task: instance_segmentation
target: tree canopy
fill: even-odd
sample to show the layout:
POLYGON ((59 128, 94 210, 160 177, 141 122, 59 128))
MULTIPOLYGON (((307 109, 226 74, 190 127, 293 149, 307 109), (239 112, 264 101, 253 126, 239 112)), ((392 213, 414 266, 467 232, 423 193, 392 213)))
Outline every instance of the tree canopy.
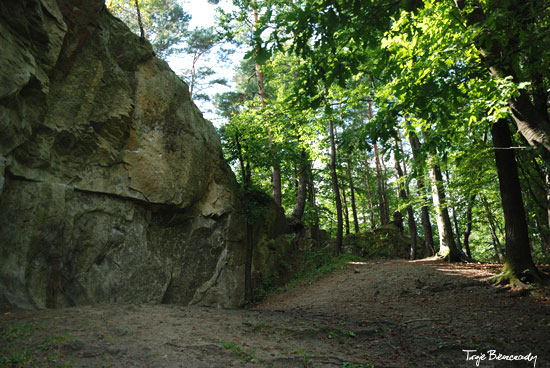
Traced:
POLYGON ((237 160, 244 159, 251 168, 246 179, 267 190, 271 177, 267 168, 275 162, 282 168, 283 206, 289 215, 300 198, 300 181, 307 180, 316 200, 307 203, 304 220, 311 225, 316 212, 321 226, 336 232, 344 226, 349 233, 351 219, 358 223, 357 230, 362 231, 389 223, 392 214, 406 210, 409 219, 406 228, 414 235, 431 237, 431 227, 439 244, 435 250, 453 260, 474 258, 506 260, 508 269, 514 269, 512 278, 526 281, 541 280, 529 254, 522 254, 523 261, 514 261, 515 247, 523 248, 532 242, 536 260, 545 260, 548 256, 549 203, 548 108, 549 10, 543 1, 336 1, 302 0, 288 1, 234 1, 237 10, 220 16, 220 30, 222 34, 248 48, 247 58, 254 61, 262 74, 263 92, 253 85, 258 75, 250 66, 247 74, 241 67, 236 75, 237 91, 218 96, 218 107, 228 120, 221 133, 228 150, 228 159, 238 171, 237 160), (514 206, 539 208, 524 216, 505 210, 508 197, 516 199, 514 206), (523 247, 513 240, 514 225, 524 222, 528 228, 523 247), (509 146, 494 140, 503 134, 510 136, 509 146), (236 131, 241 145, 241 156, 234 153, 236 131), (514 189, 506 185, 516 175, 521 186, 514 189), (268 150, 269 138, 278 145, 275 153, 268 150), (517 162, 519 169, 505 173, 498 167, 510 168, 517 162), (535 180, 539 189, 528 191, 529 180, 535 180), (519 264, 530 270, 523 276, 518 270, 519 264), (305 156, 307 176, 300 175, 305 156), (512 151, 502 162, 501 151, 512 151), (259 97, 263 93, 268 103, 262 105, 259 97), (437 228, 429 222, 436 217, 437 228), (414 222, 427 222, 421 227, 414 222))
POLYGON ((451 260, 495 260, 506 263, 507 279, 540 282, 544 279, 531 260, 544 261, 550 259, 550 120, 548 112, 550 41, 550 9, 543 0, 471 1, 404 0, 400 1, 234 0, 232 11, 219 11, 217 27, 187 30, 189 15, 173 0, 110 1, 107 6, 137 30, 135 4, 141 10, 146 37, 161 57, 180 52, 193 56, 185 77, 195 98, 209 98, 200 91, 206 80, 222 83, 211 66, 198 64, 219 42, 230 42, 245 50, 245 57, 234 71, 233 90, 214 96, 215 107, 226 122, 220 128, 225 155, 245 190, 259 190, 272 194, 288 215, 304 225, 324 228, 337 237, 336 250, 341 251, 343 233, 371 231, 374 227, 398 225, 412 237, 411 257, 435 252, 451 260))

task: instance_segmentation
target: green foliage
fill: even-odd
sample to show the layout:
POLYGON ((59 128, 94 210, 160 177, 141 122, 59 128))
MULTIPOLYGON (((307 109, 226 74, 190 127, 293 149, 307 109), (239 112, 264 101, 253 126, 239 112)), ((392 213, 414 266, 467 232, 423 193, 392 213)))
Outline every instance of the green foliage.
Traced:
MULTIPOLYGON (((188 23, 191 18, 189 14, 185 12, 179 3, 175 0, 139 0, 138 2, 146 38, 150 41, 157 56, 164 58, 181 51, 179 48, 186 38, 188 23)), ((111 12, 125 22, 133 32, 139 35, 140 33, 135 5, 135 0, 108 0, 106 5, 111 12)))
MULTIPOLYGON (((283 206, 289 215, 296 198, 301 151, 305 150, 313 168, 316 206, 308 202, 303 220, 310 225, 318 218, 322 227, 333 234, 336 222, 334 198, 328 169, 327 121, 336 125, 337 173, 340 189, 345 195, 351 221, 350 192, 353 184, 362 230, 370 228, 370 213, 379 222, 378 196, 385 196, 390 211, 403 210, 409 205, 417 212, 426 205, 433 219, 434 210, 430 196, 429 166, 436 162, 445 174, 446 204, 456 224, 453 230, 460 238, 467 224, 466 212, 473 197, 471 248, 474 256, 487 261, 495 256, 488 221, 495 227, 496 236, 504 244, 504 223, 490 133, 491 124, 510 116, 509 101, 526 92, 535 100, 541 97, 547 110, 549 82, 548 74, 550 12, 536 3, 530 6, 516 2, 481 2, 478 7, 466 2, 464 9, 457 9, 457 2, 425 1, 368 1, 359 7, 357 2, 300 0, 291 3, 280 1, 261 2, 234 1, 237 10, 220 18, 226 36, 246 45, 249 58, 241 66, 236 76, 237 90, 218 98, 218 105, 229 122, 221 130, 226 156, 245 182, 246 174, 255 187, 270 193, 272 167, 280 167, 283 178, 283 206), (395 139, 406 140, 412 132, 421 139, 421 146, 414 161, 408 143, 394 154, 409 171, 400 179, 391 166, 395 139), (372 147, 377 143, 386 169, 379 175, 382 187, 378 188, 372 161, 372 147), (262 73, 267 104, 263 106, 257 96, 256 62, 262 73), (395 194, 398 186, 408 191, 408 201, 395 194), (495 46, 501 52, 492 55, 495 46), (252 20, 256 10, 259 20, 252 20), (241 144, 240 150, 236 144, 237 136, 241 144), (504 68, 487 70, 496 65, 504 68)), ((519 152, 522 185, 532 190, 525 195, 531 236, 537 257, 549 257, 550 231, 543 209, 547 206, 543 179, 548 169, 534 149, 519 152)), ((518 147, 527 143, 518 139, 518 147)))
POLYGON ((263 223, 265 214, 269 211, 272 199, 262 191, 254 188, 250 188, 247 190, 243 191, 243 195, 244 199, 246 217, 249 224, 259 224, 263 223))
POLYGON ((25 367, 40 367, 44 366, 67 367, 71 366, 70 362, 65 362, 60 352, 62 345, 70 341, 76 341, 70 334, 38 335, 44 328, 46 322, 35 319, 31 322, 26 322, 6 327, 1 331, 0 340, 0 365, 4 366, 25 367))
POLYGON ((274 290, 278 292, 290 289, 296 285, 305 282, 311 284, 337 269, 343 268, 351 261, 359 259, 358 257, 348 254, 344 254, 337 256, 335 256, 330 246, 327 245, 321 248, 311 250, 304 255, 304 259, 302 264, 295 276, 289 283, 274 290))
POLYGON ((345 362, 342 364, 342 368, 372 368, 376 367, 374 365, 370 360, 369 363, 365 364, 361 364, 349 362, 345 362))
POLYGON ((255 364, 259 363, 258 359, 256 358, 255 357, 255 350, 253 349, 244 349, 237 345, 236 343, 232 342, 223 342, 222 341, 221 346, 227 349, 240 356, 242 364, 251 363, 255 363, 255 364))

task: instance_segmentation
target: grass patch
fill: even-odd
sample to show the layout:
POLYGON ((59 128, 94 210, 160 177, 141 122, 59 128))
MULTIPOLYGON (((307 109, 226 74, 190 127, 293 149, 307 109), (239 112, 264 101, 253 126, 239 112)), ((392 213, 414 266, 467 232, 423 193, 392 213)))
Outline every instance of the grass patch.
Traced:
POLYGON ((256 353, 254 349, 246 349, 242 348, 235 343, 233 342, 223 342, 222 341, 221 346, 228 350, 229 350, 238 355, 239 355, 243 364, 249 363, 255 363, 255 364, 259 363, 259 360, 254 357, 256 353))
POLYGON ((365 364, 361 364, 350 362, 344 362, 342 366, 342 368, 373 368, 375 367, 373 363, 369 361, 369 363, 365 364))
POLYGON ((36 319, 31 322, 26 322, 17 324, 10 326, 2 326, 2 330, 0 330, 0 366, 13 367, 71 367, 71 364, 63 361, 60 350, 64 344, 75 339, 68 334, 59 334, 45 335, 43 332, 46 324, 36 319))

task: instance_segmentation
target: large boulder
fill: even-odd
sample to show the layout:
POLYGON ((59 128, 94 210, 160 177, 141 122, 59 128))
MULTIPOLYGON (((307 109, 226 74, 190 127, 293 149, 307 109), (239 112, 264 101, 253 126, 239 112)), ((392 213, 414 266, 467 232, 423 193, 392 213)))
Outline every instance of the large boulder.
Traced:
POLYGON ((150 45, 139 40, 123 23, 108 13, 101 0, 4 0, 0 12, 0 187, 0 309, 56 307, 108 302, 159 302, 233 307, 242 304, 244 296, 245 229, 235 178, 222 157, 219 138, 212 124, 205 120, 190 99, 187 85, 171 71, 166 63, 156 58, 150 45))

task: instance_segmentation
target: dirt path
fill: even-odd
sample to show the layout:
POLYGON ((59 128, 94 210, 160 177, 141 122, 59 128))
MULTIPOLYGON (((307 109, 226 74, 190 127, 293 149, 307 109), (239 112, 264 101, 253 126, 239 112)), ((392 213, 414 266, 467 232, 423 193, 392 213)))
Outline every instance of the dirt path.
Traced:
POLYGON ((371 367, 370 362, 376 367, 476 367, 476 360, 466 361, 465 349, 487 354, 485 360, 480 360, 480 367, 535 367, 535 359, 510 362, 492 360, 487 351, 493 349, 502 354, 537 355, 536 367, 550 367, 550 298, 530 296, 511 290, 489 286, 484 280, 497 270, 497 266, 465 265, 452 265, 433 260, 412 261, 388 260, 351 264, 312 285, 302 285, 288 292, 270 297, 254 310, 225 310, 209 308, 190 308, 167 305, 107 305, 40 311, 7 313, 1 316, 0 356, 7 367, 10 360, 27 366, 150 367, 371 367))

